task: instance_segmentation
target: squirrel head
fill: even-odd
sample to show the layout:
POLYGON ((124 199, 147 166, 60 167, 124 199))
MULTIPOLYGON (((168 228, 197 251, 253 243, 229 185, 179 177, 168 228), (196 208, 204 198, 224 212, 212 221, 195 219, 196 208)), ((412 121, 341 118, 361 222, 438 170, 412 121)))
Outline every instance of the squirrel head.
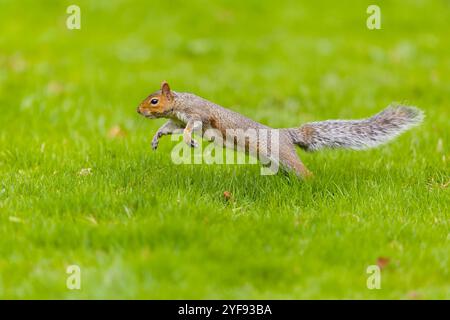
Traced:
POLYGON ((164 80, 161 85, 161 89, 149 95, 146 99, 142 101, 136 111, 147 118, 157 118, 164 117, 170 113, 172 109, 172 105, 174 100, 174 94, 170 89, 169 84, 164 80))

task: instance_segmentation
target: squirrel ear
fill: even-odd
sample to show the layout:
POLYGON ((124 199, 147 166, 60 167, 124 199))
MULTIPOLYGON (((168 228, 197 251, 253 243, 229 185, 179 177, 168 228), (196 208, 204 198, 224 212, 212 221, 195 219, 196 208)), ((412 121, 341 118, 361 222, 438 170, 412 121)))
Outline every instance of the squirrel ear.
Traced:
POLYGON ((169 99, 173 98, 172 97, 172 94, 168 83, 165 81, 163 81, 161 85, 161 90, 162 94, 168 98, 169 99))

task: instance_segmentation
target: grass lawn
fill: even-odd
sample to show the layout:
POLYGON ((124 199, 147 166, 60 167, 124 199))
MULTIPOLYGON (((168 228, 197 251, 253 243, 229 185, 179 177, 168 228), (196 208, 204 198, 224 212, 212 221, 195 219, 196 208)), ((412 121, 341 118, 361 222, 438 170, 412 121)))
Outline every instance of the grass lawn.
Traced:
POLYGON ((66 29, 67 1, 10 1, 0 0, 0 298, 177 298, 258 298, 291 299, 316 298, 409 299, 450 298, 450 152, 450 43, 448 39, 450 4, 445 1, 376 1, 382 12, 382 30, 366 29, 367 6, 375 1, 233 1, 73 1, 81 7, 81 30, 66 29), (426 111, 426 122, 390 144, 368 151, 329 151, 299 154, 316 178, 305 182, 285 175, 261 176, 257 165, 173 165, 170 154, 175 142, 163 137, 157 152, 150 149, 150 139, 164 120, 147 120, 135 113, 139 101, 158 88, 161 81, 166 79, 175 91, 190 91, 273 127, 293 127, 309 121, 339 118, 360 118, 372 115, 394 101, 415 105, 426 111), (381 290, 369 290, 366 285, 368 265, 381 264, 381 290), (78 265, 81 269, 81 290, 67 290, 67 266, 78 265), (223 195, 225 190, 233 195, 228 202, 223 195))

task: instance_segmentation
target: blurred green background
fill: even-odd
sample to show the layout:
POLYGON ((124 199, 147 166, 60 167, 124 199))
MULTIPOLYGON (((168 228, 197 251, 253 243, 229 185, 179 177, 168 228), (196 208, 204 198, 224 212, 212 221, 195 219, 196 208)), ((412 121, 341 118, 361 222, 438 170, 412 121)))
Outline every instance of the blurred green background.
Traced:
POLYGON ((326 298, 386 298, 405 299, 450 298, 449 249, 449 214, 450 44, 450 1, 86 1, 0 1, 0 297, 5 298, 326 298), (360 118, 372 115, 394 101, 415 105, 426 111, 426 123, 387 146, 365 152, 327 151, 315 154, 298 153, 315 175, 315 179, 306 183, 283 175, 262 177, 257 166, 175 166, 169 154, 175 142, 163 138, 156 153, 150 149, 150 139, 163 120, 148 121, 136 114, 136 105, 157 88, 162 80, 168 80, 173 90, 192 92, 274 127, 293 127, 305 122, 334 118, 360 118), (66 289, 66 268, 74 263, 82 269, 82 290, 66 289), (366 267, 378 263, 382 268, 382 290, 368 290, 366 267), (368 30, 366 8, 373 3, 381 7, 382 30, 368 30), (81 30, 66 29, 67 7, 73 3, 81 7, 81 30), (223 198, 224 190, 232 193, 230 201, 223 198))

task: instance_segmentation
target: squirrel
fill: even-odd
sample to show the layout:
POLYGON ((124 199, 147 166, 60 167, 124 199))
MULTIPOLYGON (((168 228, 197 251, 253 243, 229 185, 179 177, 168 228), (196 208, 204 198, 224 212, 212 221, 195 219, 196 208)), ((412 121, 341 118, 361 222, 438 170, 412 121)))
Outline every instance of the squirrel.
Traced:
MULTIPOLYGON (((237 148, 236 136, 227 136, 226 131, 239 129, 270 130, 277 130, 279 142, 278 162, 284 171, 293 171, 299 176, 305 178, 312 175, 299 158, 295 148, 297 146, 306 151, 315 151, 325 148, 342 148, 360 150, 378 146, 391 140, 412 127, 421 123, 424 117, 424 112, 415 107, 399 105, 389 107, 369 118, 358 120, 330 120, 307 123, 295 128, 273 129, 250 119, 238 113, 225 108, 193 94, 177 92, 171 90, 168 83, 163 81, 159 90, 151 94, 141 102, 136 111, 148 119, 163 118, 169 119, 156 133, 152 140, 152 149, 156 150, 160 138, 165 135, 169 135, 183 131, 183 141, 192 147, 197 147, 198 143, 191 137, 193 133, 205 133, 206 129, 211 128, 217 130, 231 142, 227 147, 237 148)), ((265 142, 259 141, 255 144, 250 144, 245 138, 242 146, 247 153, 256 154, 264 147, 265 142)))

